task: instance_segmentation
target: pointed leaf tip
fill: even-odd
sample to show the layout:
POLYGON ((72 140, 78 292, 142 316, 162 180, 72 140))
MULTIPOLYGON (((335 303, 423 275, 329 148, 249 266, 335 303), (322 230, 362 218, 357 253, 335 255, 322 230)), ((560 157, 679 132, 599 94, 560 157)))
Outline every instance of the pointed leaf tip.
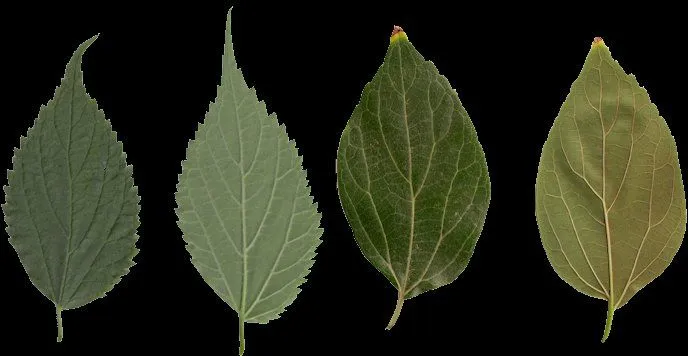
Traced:
POLYGON ((216 98, 210 105, 203 122, 189 142, 175 194, 177 223, 182 232, 193 264, 204 279, 224 302, 237 312, 239 323, 239 356, 246 350, 245 323, 264 324, 280 317, 283 311, 295 300, 315 258, 315 249, 323 232, 312 228, 320 225, 320 214, 310 195, 306 173, 294 141, 289 139, 285 125, 279 123, 275 114, 268 115, 264 101, 258 100, 255 88, 248 87, 235 59, 231 33, 231 7, 227 18, 221 80, 216 98), (219 148, 229 160, 226 164, 217 161, 210 165, 203 162, 213 157, 219 148), (224 227, 241 226, 230 236, 224 227), (225 137, 236 144, 228 145, 225 137), (203 206, 211 206, 211 211, 204 210, 203 206), (289 196, 283 196, 285 191, 292 192, 289 196), (277 219, 273 214, 279 208, 277 219), (200 225, 203 235, 197 232, 200 225), (238 192, 229 187, 239 187, 238 192), (195 196, 195 192, 201 192, 201 196, 195 196))
POLYGON ((400 39, 401 38, 408 40, 408 38, 402 27, 395 25, 392 32, 390 39, 390 43, 394 43, 400 39))
POLYGON ((123 146, 105 115, 84 87, 81 60, 86 49, 98 38, 96 34, 80 44, 66 64, 65 73, 51 100, 41 105, 34 123, 19 140, 20 146, 13 149, 12 168, 7 174, 8 183, 3 188, 6 203, 2 206, 10 240, 30 280, 38 290, 56 306, 57 343, 63 339, 62 311, 79 308, 107 295, 134 264, 133 257, 137 252, 140 201, 132 174, 132 166, 127 164, 123 146), (27 183, 22 177, 28 174, 35 175, 44 190, 37 187, 34 181, 27 183), (53 215, 36 218, 29 212, 52 210, 53 215), (41 168, 45 159, 55 163, 49 174, 41 168), (74 181, 73 169, 79 169, 79 181, 74 181), (105 201, 108 196, 118 196, 120 201, 105 201), (51 231, 49 238, 42 239, 42 231, 51 231), (38 147, 62 147, 56 150, 42 150, 38 147), (58 133, 66 129, 66 138, 58 133), (79 109, 78 120, 74 114, 79 109), (89 134, 92 138, 84 140, 89 134))
POLYGON ((86 40, 80 44, 77 50, 78 53, 82 54, 97 40, 100 35, 99 33, 98 33, 86 40))
POLYGON ((592 43, 593 47, 594 46, 604 45, 604 41, 603 41, 602 37, 595 37, 592 43))

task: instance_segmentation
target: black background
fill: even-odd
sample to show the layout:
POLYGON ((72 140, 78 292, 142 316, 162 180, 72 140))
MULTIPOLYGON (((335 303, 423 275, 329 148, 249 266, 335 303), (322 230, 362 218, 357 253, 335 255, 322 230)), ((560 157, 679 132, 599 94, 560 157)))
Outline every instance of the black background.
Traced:
MULTIPOLYGON (((384 1, 379 8, 347 1, 297 4, 242 1, 233 9, 233 36, 237 60, 247 81, 286 127, 300 149, 315 198, 323 215, 324 241, 302 292, 281 318, 266 325, 247 325, 247 355, 298 354, 328 355, 338 351, 348 354, 460 354, 477 347, 541 348, 555 352, 583 346, 592 350, 646 345, 654 348, 678 343, 685 335, 688 312, 688 248, 682 247, 669 268, 616 313, 611 337, 605 345, 600 344, 606 304, 578 293, 557 277, 544 255, 534 215, 534 183, 542 144, 573 80, 577 77, 594 36, 603 36, 614 57, 647 88, 675 136, 682 160, 688 159, 685 57, 682 23, 671 19, 676 10, 618 6, 608 10, 582 5, 564 9, 522 5, 450 8, 428 2, 410 5, 384 1), (394 24, 402 25, 416 48, 448 78, 471 116, 487 156, 493 195, 486 223, 469 267, 454 283, 406 302, 399 321, 392 331, 383 330, 395 305, 396 291, 361 255, 340 206, 336 188, 335 159, 339 138, 364 86, 378 69, 386 50, 390 32, 394 24)), ((135 345, 151 345, 161 350, 184 345, 237 353, 237 315, 212 292, 191 264, 176 223, 174 192, 185 148, 215 95, 219 80, 227 3, 197 1, 184 4, 34 5, 2 9, 3 100, 0 121, 1 176, 4 185, 13 150, 37 114, 39 106, 51 98, 68 59, 78 44, 95 34, 102 34, 86 53, 83 66, 87 91, 96 99, 122 140, 142 198, 138 263, 107 296, 77 310, 64 312, 65 341, 55 345, 54 306, 32 286, 10 244, 0 241, 1 348, 16 344, 28 351, 43 345, 60 350, 74 350, 90 343, 136 351, 135 345)))

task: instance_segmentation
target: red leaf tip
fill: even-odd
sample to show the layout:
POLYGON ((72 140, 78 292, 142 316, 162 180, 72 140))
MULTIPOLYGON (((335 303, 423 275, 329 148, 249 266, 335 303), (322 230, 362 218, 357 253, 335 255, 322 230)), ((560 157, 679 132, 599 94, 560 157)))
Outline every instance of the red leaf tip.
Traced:
POLYGON ((393 36, 400 32, 404 32, 404 31, 401 26, 394 25, 393 30, 391 36, 393 36))

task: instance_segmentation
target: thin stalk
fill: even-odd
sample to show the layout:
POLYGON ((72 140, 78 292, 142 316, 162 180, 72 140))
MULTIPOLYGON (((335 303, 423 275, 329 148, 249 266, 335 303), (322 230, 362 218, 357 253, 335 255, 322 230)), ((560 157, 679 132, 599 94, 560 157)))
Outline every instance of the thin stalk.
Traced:
POLYGON ((61 314, 62 310, 61 306, 56 306, 56 310, 57 328, 57 342, 61 342, 63 338, 63 331, 62 318, 61 314))
POLYGON ((401 312, 404 301, 404 297, 403 292, 399 291, 398 297, 395 309, 391 318, 386 328, 386 330, 390 330, 395 324, 401 312))
POLYGON ((239 342, 240 340, 239 355, 241 356, 244 354, 245 348, 244 326, 244 321, 242 317, 239 320, 239 342))
POLYGON ((607 339, 609 336, 611 330, 614 312, 614 303, 610 300, 608 304, 608 309, 606 323, 603 336, 601 340, 603 344, 607 339))

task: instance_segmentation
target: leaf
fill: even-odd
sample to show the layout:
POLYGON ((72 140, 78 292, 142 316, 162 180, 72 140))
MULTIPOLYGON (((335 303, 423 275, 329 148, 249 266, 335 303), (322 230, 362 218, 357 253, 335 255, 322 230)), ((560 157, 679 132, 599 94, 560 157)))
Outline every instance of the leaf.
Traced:
POLYGON ((80 45, 67 64, 64 76, 52 99, 40 109, 38 117, 26 136, 21 138, 12 160, 12 170, 8 171, 8 185, 4 187, 6 203, 2 206, 10 242, 16 251, 30 279, 39 291, 55 304, 58 327, 58 343, 62 338, 62 311, 81 307, 106 294, 134 266, 133 257, 139 252, 136 248, 139 206, 139 199, 132 175, 132 166, 127 165, 125 153, 109 122, 85 89, 81 67, 82 57, 87 48, 96 40, 96 35, 80 45))
POLYGON ((483 226, 490 199, 490 185, 485 158, 474 128, 455 91, 430 61, 426 61, 410 42, 401 28, 395 27, 385 59, 372 81, 365 86, 361 97, 341 137, 337 163, 338 189, 342 206, 362 253, 398 290, 397 306, 386 329, 393 327, 400 313, 404 300, 450 283, 464 270, 472 254, 483 226))
POLYGON ((244 323, 264 323, 277 318, 295 299, 314 261, 315 251, 321 240, 320 215, 311 197, 301 159, 293 141, 289 140, 284 126, 279 125, 275 115, 268 115, 264 103, 258 100, 254 89, 248 87, 235 61, 231 38, 231 9, 227 18, 225 53, 223 60, 222 76, 216 99, 210 106, 204 122, 199 127, 195 138, 189 142, 186 159, 183 163, 176 194, 178 222, 194 265, 203 278, 221 299, 239 314, 240 354, 245 350, 244 323))
POLYGON ((606 340, 610 331, 614 311, 627 303, 630 298, 664 271, 678 250, 686 228, 685 195, 677 155, 676 145, 667 125, 648 95, 632 75, 627 75, 611 55, 601 38, 595 38, 579 77, 575 80, 544 145, 536 182, 536 215, 543 244, 550 262, 561 278, 583 294, 608 301, 608 314, 602 342, 606 340))

